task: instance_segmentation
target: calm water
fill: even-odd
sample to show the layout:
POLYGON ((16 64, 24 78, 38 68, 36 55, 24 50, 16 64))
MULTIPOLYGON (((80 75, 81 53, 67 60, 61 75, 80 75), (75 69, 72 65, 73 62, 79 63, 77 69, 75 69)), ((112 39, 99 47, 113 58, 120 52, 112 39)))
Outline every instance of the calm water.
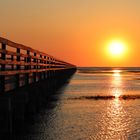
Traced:
POLYGON ((80 68, 65 87, 57 92, 61 94, 54 95, 49 108, 45 110, 41 113, 35 119, 35 124, 30 125, 31 133, 27 136, 21 137, 24 139, 47 140, 140 140, 140 68, 124 68, 126 69, 118 68, 119 69, 113 68, 108 69, 106 68, 80 68), (119 98, 124 95, 127 98, 119 98), (113 97, 111 98, 105 98, 107 97, 113 97), (59 100, 56 99, 59 98, 59 100))

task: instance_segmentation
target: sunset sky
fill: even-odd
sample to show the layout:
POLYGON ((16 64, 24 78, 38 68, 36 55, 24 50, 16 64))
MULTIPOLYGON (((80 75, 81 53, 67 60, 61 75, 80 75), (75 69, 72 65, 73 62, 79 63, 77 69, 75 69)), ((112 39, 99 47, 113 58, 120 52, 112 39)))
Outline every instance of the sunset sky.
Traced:
POLYGON ((140 0, 0 0, 0 36, 8 39, 31 47, 45 52, 54 56, 61 59, 74 64, 78 66, 140 66, 140 0), (109 45, 114 39, 122 43, 125 47, 124 52, 117 56, 116 57, 111 54, 108 49, 109 45))

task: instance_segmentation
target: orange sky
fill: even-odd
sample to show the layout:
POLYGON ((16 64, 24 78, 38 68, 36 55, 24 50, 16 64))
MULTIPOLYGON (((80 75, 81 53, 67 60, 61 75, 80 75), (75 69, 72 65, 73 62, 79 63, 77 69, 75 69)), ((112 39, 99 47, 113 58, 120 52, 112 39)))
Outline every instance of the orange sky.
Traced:
POLYGON ((1 19, 0 24, 0 36, 7 38, 13 41, 21 43, 25 45, 31 46, 33 48, 38 49, 59 58, 77 65, 78 66, 140 66, 139 56, 140 48, 140 0, 11 0, 4 0, 0 2, 0 15, 1 19), (107 41, 110 41, 115 38, 118 38, 127 44, 128 51, 127 54, 120 58, 115 59, 106 54, 105 50, 107 41))

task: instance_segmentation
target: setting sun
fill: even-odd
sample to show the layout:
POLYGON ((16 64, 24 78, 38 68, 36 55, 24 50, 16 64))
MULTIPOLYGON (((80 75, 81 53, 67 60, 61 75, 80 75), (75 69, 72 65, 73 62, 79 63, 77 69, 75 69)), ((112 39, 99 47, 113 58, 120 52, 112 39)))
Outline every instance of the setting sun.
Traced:
POLYGON ((117 56, 118 57, 122 56, 125 52, 126 47, 124 43, 120 41, 114 40, 112 41, 108 44, 108 48, 109 54, 110 54, 115 57, 117 56))

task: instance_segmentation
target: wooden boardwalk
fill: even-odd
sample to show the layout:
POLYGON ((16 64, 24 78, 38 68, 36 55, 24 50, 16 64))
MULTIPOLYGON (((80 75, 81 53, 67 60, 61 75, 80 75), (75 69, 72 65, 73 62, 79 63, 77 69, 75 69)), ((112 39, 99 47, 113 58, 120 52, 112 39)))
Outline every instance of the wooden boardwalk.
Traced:
POLYGON ((2 93, 24 86, 34 83, 41 80, 46 79, 49 77, 54 77, 59 74, 59 73, 64 71, 75 70, 76 66, 58 59, 52 56, 34 49, 23 45, 21 44, 15 43, 7 39, 0 37, 1 48, 0 49, 0 93, 2 93))

